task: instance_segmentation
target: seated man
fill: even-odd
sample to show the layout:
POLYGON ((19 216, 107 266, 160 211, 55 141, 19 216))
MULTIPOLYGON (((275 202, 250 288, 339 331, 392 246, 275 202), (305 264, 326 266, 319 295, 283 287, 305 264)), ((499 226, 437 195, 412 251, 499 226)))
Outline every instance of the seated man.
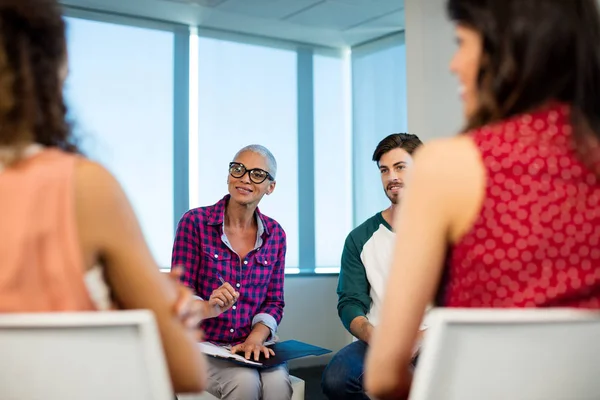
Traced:
POLYGON ((347 238, 343 250, 338 285, 338 312, 343 324, 358 340, 341 349, 330 362, 323 374, 322 386, 324 394, 331 400, 370 399, 364 392, 362 380, 366 350, 383 301, 385 285, 394 250, 395 238, 393 227, 394 216, 400 204, 408 175, 412 166, 412 154, 422 143, 416 135, 400 133, 389 135, 379 143, 373 155, 373 159, 379 167, 384 191, 391 203, 390 207, 374 215, 352 231, 347 238))
MULTIPOLYGON (((182 266, 184 270, 182 281, 196 293, 203 308, 205 318, 201 326, 205 334, 205 340, 233 347, 231 351, 245 354, 246 358, 258 359, 260 353, 267 357, 274 353, 263 345, 266 340, 273 337, 282 318, 284 305, 284 275, 286 248, 286 235, 281 226, 274 220, 260 213, 258 205, 265 194, 269 195, 275 190, 276 161, 270 151, 260 145, 251 145, 240 150, 229 165, 228 188, 229 194, 214 205, 190 210, 180 220, 173 249, 172 266, 182 266)), ((292 391, 288 370, 285 365, 266 370, 239 366, 230 362, 207 357, 208 365, 208 392, 221 399, 266 400, 280 400, 291 399, 292 391)))

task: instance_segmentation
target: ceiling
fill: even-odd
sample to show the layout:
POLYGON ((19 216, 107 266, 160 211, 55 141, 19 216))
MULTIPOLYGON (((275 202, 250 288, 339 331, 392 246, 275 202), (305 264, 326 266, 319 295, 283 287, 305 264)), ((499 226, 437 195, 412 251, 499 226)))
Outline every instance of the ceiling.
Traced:
POLYGON ((173 22, 215 29, 332 47, 341 47, 352 46, 404 30, 404 0, 61 0, 63 4, 74 7, 173 22))

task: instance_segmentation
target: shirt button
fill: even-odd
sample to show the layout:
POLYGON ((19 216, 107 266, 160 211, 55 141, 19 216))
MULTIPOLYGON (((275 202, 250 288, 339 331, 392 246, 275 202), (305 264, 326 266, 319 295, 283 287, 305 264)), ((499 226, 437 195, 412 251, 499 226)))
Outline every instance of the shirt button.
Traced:
POLYGON ((247 265, 248 263, 248 262, 246 259, 244 262, 244 265, 247 265))
POLYGON ((230 329, 230 332, 233 333, 234 331, 234 329, 230 329))
POLYGON ((234 311, 235 310, 237 309, 237 306, 234 306, 232 307, 234 311))
POLYGON ((268 261, 265 260, 264 263, 266 266, 268 263, 268 261))
POLYGON ((240 283, 237 283, 236 286, 237 287, 239 288, 241 285, 240 283))
POLYGON ((218 258, 219 257, 217 253, 216 255, 215 253, 214 258, 218 258))

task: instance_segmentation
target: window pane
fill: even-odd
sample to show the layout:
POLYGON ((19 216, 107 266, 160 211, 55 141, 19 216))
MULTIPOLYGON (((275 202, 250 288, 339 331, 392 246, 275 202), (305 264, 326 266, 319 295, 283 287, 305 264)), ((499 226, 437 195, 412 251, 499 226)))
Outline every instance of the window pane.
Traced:
POLYGON ((355 194, 355 224, 359 224, 377 212, 389 207, 390 203, 383 191, 378 169, 372 160, 372 155, 379 141, 391 133, 406 132, 407 127, 406 92, 406 55, 403 35, 396 36, 353 49, 352 57, 353 81, 353 103, 354 117, 353 121, 355 194))
POLYGON ((250 144, 260 144, 266 146, 275 156, 278 166, 276 191, 270 196, 265 196, 259 206, 262 212, 278 221, 287 233, 287 250, 286 267, 298 267, 298 199, 297 176, 298 172, 297 141, 297 57, 294 51, 285 50, 206 38, 199 38, 199 145, 198 154, 199 174, 199 203, 191 207, 214 204, 228 192, 226 183, 228 164, 239 149, 250 144))
POLYGON ((174 231, 173 204, 173 33, 78 19, 67 18, 70 73, 66 86, 66 95, 71 117, 75 120, 75 127, 85 153, 92 159, 100 162, 117 177, 133 205, 152 253, 161 267, 169 267, 174 231))
POLYGON ((345 59, 339 57, 314 55, 314 115, 315 121, 314 130, 315 190, 316 266, 322 268, 339 267, 341 254, 346 236, 352 228, 352 195, 351 140, 347 127, 349 110, 346 103, 349 90, 345 81, 346 77, 345 59))

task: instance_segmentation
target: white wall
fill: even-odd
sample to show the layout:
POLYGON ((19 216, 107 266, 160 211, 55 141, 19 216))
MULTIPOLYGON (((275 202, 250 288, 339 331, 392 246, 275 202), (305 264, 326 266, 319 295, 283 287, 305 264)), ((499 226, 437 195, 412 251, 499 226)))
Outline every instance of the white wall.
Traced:
POLYGON ((352 55, 353 149, 354 205, 354 222, 357 226, 375 213, 390 206, 389 200, 382 189, 380 174, 376 164, 372 160, 372 154, 380 140, 392 133, 407 132, 407 117, 406 102, 407 98, 406 77, 406 55, 404 34, 400 33, 372 42, 352 48, 352 55))
POLYGON ((405 0, 406 30, 405 36, 407 67, 407 90, 408 124, 409 132, 416 134, 424 140, 457 134, 462 124, 462 114, 458 92, 458 82, 454 76, 450 74, 448 67, 455 48, 453 28, 446 15, 446 0, 405 0))
POLYGON ((309 277, 294 277, 286 276, 285 289, 285 296, 286 304, 284 317, 279 329, 280 340, 294 339, 329 349, 334 353, 319 357, 310 357, 290 362, 291 368, 326 364, 331 358, 333 354, 352 341, 351 335, 344 328, 337 314, 337 276, 309 277))

